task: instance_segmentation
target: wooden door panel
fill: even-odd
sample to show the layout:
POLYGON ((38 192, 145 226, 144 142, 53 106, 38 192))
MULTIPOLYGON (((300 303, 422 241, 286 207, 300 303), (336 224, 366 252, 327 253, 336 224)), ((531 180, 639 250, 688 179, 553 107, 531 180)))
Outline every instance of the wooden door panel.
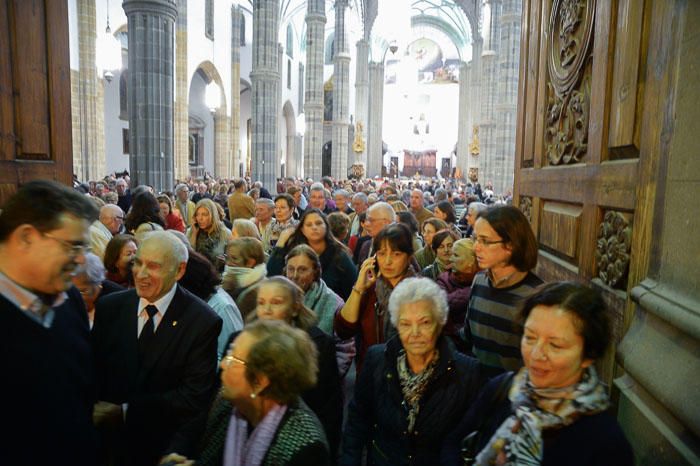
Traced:
POLYGON ((32 179, 45 178, 57 180, 67 184, 72 183, 72 159, 69 52, 67 3, 62 1, 44 0, 0 0, 0 206, 12 191, 12 187, 32 179))
MULTIPOLYGON (((517 128, 515 194, 518 204, 530 221, 540 246, 540 257, 536 272, 545 280, 579 280, 589 282, 602 291, 612 310, 617 336, 622 334, 629 282, 628 277, 631 262, 644 259, 630 255, 635 214, 640 205, 637 185, 640 174, 639 132, 642 110, 649 1, 632 0, 524 0, 523 19, 521 79, 526 81, 519 87, 521 108, 517 128)), ((614 360, 610 356, 601 365, 604 378, 610 382, 614 360)))

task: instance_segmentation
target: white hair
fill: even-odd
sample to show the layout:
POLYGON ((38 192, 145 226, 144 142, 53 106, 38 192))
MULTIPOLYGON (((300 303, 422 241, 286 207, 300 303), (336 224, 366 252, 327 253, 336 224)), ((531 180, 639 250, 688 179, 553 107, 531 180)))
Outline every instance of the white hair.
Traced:
POLYGON ((77 267, 75 271, 76 276, 84 275, 89 283, 95 285, 101 284, 105 278, 105 268, 100 258, 93 253, 90 252, 85 254, 85 262, 77 267))
POLYGON ((187 247, 182 243, 180 239, 167 231, 153 231, 147 233, 144 237, 139 248, 143 248, 148 243, 152 241, 163 247, 164 255, 173 260, 176 266, 182 263, 187 263, 189 256, 187 247))
POLYGON ((397 328, 399 317, 399 311, 404 305, 421 301, 429 301, 432 314, 440 329, 445 325, 448 315, 448 305, 446 292, 437 285, 433 280, 423 277, 418 278, 408 278, 400 282, 392 292, 389 299, 389 310, 391 323, 397 328))
POLYGON ((379 201, 374 203, 368 210, 373 213, 381 211, 385 214, 392 223, 396 221, 396 213, 391 205, 383 201, 379 201))

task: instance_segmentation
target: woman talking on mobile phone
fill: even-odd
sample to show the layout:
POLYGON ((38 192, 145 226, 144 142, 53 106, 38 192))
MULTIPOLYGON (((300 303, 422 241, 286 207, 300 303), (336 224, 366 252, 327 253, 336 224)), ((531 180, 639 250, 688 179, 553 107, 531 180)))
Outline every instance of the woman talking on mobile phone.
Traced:
POLYGON ((344 339, 356 337, 357 353, 357 370, 359 374, 367 349, 372 345, 382 343, 398 333, 388 318, 388 302, 392 291, 401 281, 415 275, 410 265, 413 252, 412 236, 408 228, 402 224, 391 224, 383 229, 373 240, 373 250, 377 252, 363 262, 351 293, 341 311, 335 315, 334 329, 339 338, 344 339))

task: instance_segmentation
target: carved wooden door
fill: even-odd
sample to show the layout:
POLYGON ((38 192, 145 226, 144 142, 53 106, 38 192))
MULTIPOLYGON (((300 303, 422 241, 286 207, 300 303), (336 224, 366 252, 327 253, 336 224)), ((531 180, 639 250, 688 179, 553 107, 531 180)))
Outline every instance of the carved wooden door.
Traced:
POLYGON ((72 183, 72 157, 70 79, 67 2, 50 0, 0 0, 0 206, 22 183, 39 178, 53 179, 68 184, 72 183))
MULTIPOLYGON (((515 200, 530 221, 539 241, 540 251, 537 272, 544 280, 571 280, 590 281, 602 291, 613 312, 617 342, 626 327, 627 291, 641 279, 648 256, 635 225, 644 224, 646 192, 638 188, 638 179, 649 152, 645 154, 640 143, 644 100, 644 89, 651 2, 631 0, 524 0, 523 6, 518 116, 516 146, 515 200)), ((610 355, 600 366, 608 383, 613 373, 613 359, 610 355)))

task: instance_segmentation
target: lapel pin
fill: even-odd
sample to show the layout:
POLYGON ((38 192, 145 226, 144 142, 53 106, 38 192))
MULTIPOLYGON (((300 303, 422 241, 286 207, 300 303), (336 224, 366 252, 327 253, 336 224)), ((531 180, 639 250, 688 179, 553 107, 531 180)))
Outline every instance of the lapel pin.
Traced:
POLYGON ((172 324, 173 327, 177 326, 177 321, 173 321, 172 324))

